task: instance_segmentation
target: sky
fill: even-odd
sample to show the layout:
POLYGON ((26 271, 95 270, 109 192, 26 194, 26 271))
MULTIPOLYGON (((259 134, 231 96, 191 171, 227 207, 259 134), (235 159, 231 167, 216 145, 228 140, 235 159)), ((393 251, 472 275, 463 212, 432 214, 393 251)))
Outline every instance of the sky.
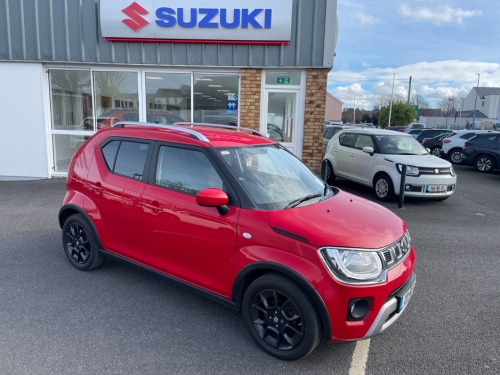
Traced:
POLYGON ((328 80, 328 91, 344 102, 344 108, 353 107, 354 101, 359 108, 372 109, 379 96, 391 96, 393 74, 395 73, 394 93, 407 97, 410 76, 412 76, 412 94, 421 94, 434 108, 440 99, 452 96, 465 97, 476 84, 480 72, 480 87, 500 87, 500 2, 491 0, 338 0, 339 34, 334 65, 328 80))

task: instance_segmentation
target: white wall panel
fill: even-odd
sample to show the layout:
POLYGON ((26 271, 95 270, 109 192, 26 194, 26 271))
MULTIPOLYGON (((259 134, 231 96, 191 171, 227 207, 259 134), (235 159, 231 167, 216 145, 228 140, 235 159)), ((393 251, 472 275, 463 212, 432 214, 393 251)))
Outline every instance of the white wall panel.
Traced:
POLYGON ((0 136, 0 179, 48 178, 47 136, 42 84, 43 68, 41 63, 18 63, 12 62, 4 63, 0 62, 0 113, 1 117, 0 136))

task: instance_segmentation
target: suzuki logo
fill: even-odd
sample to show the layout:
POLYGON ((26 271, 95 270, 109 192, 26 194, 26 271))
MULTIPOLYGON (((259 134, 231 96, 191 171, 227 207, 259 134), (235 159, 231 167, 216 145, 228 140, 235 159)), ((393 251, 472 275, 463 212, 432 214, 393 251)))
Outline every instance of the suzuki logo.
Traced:
POLYGON ((121 11, 126 14, 130 19, 126 19, 122 20, 122 22, 136 32, 143 27, 149 24, 149 22, 139 15, 147 15, 149 12, 144 8, 136 2, 134 2, 121 11))

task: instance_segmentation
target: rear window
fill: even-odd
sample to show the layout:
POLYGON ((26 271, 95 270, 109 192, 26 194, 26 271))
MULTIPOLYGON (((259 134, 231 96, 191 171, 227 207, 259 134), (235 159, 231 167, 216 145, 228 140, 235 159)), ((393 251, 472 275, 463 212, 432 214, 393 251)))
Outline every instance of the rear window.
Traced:
POLYGON ((459 138, 467 140, 469 140, 477 134, 474 133, 468 133, 461 135, 459 138))

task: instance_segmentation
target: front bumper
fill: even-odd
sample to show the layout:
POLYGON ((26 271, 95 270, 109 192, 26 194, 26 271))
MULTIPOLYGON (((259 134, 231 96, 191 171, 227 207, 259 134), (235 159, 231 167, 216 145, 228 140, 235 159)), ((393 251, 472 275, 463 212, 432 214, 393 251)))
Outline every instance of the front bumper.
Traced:
MULTIPOLYGON (((457 176, 429 175, 422 175, 418 177, 407 176, 405 182, 405 190, 404 192, 405 196, 427 198, 440 198, 449 196, 453 194, 456 188, 457 180, 457 176), (437 193, 435 192, 431 192, 432 188, 438 186, 446 186, 446 191, 437 193)), ((400 195, 400 192, 396 190, 396 194, 400 195)), ((399 190, 399 186, 396 189, 395 189, 399 190)))
POLYGON ((414 291, 416 280, 416 275, 413 273, 409 281, 393 295, 388 299, 379 312, 372 325, 363 339, 370 338, 380 334, 394 323, 403 313, 407 305, 402 306, 402 298, 410 298, 414 291))

